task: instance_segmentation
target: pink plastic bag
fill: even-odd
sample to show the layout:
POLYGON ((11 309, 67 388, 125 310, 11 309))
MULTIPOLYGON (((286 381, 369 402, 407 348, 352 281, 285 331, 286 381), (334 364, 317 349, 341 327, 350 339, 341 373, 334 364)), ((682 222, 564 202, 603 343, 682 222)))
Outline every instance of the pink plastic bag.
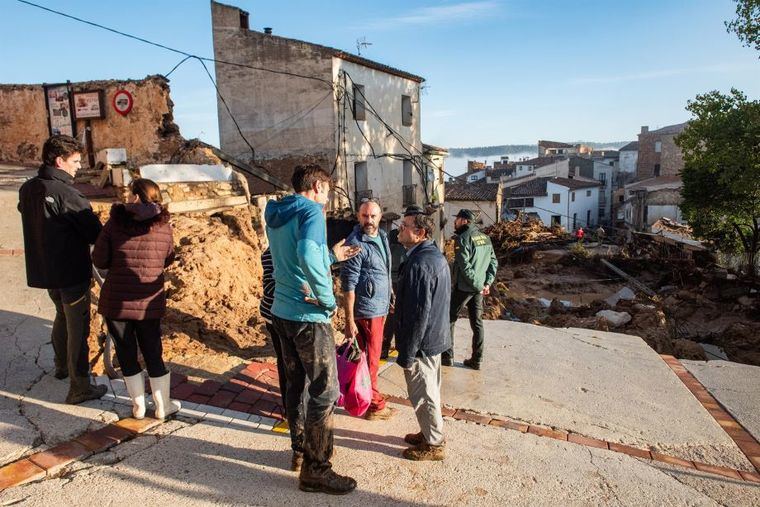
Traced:
POLYGON ((359 417, 363 416, 369 407, 372 395, 370 375, 365 353, 360 351, 355 344, 346 344, 336 348, 338 378, 340 393, 337 405, 345 408, 351 415, 359 417))

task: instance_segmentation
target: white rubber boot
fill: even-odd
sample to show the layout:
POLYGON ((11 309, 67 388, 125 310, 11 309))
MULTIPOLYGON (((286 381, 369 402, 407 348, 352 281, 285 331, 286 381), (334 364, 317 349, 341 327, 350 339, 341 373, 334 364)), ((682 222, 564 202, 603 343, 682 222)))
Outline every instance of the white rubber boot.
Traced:
POLYGON ((163 420, 168 416, 180 410, 181 406, 180 401, 170 400, 170 373, 160 377, 149 377, 155 408, 155 419, 163 420))
POLYGON ((132 413, 134 418, 139 419, 143 419, 146 411, 145 396, 145 387, 143 374, 141 372, 132 376, 125 376, 124 381, 129 395, 132 401, 133 405, 132 413))

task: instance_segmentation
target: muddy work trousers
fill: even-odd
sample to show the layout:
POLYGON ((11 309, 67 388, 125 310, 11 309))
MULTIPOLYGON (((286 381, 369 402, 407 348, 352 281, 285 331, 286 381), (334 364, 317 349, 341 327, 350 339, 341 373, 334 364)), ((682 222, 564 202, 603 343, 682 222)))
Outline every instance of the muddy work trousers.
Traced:
POLYGON ((465 305, 467 306, 469 321, 473 333, 472 342, 472 354, 471 358, 477 363, 481 362, 483 357, 484 335, 484 328, 482 320, 483 306, 483 295, 480 293, 467 292, 461 291, 455 288, 452 292, 450 306, 450 318, 451 348, 443 353, 442 359, 453 361, 454 353, 454 342, 455 326, 459 313, 465 305))
POLYGON ((133 376, 143 371, 138 360, 138 347, 146 364, 146 368, 150 377, 161 377, 168 373, 162 358, 162 349, 160 319, 132 320, 121 320, 105 319, 108 330, 114 341, 116 353, 122 372, 124 376, 133 376))
POLYGON ((60 289, 49 289, 48 294, 54 304, 56 312, 52 328, 51 339, 54 351, 56 370, 68 372, 71 379, 89 377, 89 349, 87 340, 90 330, 90 280, 76 286, 60 289))
POLYGON ((303 452, 305 472, 312 477, 321 475, 331 468, 330 460, 333 452, 333 426, 332 415, 339 392, 337 378, 336 355, 331 323, 298 322, 286 320, 273 316, 273 325, 279 337, 285 370, 287 396, 286 409, 293 450, 303 452), (307 378, 309 382, 305 413, 301 400, 307 378))

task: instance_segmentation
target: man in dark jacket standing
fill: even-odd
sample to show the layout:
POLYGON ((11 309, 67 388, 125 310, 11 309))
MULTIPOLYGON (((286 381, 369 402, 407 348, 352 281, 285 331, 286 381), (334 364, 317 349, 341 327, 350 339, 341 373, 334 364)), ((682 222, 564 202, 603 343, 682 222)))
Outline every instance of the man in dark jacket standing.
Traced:
POLYGON ((479 371, 483 356, 484 331, 482 320, 483 298, 489 294, 491 285, 495 278, 498 264, 490 238, 478 230, 474 224, 475 216, 471 210, 463 209, 455 216, 455 254, 453 274, 454 284, 451 299, 450 318, 451 348, 443 354, 442 361, 443 366, 453 366, 453 349, 455 325, 459 312, 467 304, 470 325, 473 332, 471 357, 462 361, 465 366, 479 371))
POLYGON ((87 341, 90 329, 90 287, 92 272, 89 245, 94 244, 101 229, 101 224, 85 197, 72 186, 75 174, 81 166, 82 144, 70 136, 56 135, 47 140, 42 148, 43 163, 36 177, 22 184, 18 208, 22 216, 28 286, 47 289, 56 309, 51 338, 55 354, 55 377, 61 379, 70 376, 70 388, 65 402, 75 404, 102 397, 107 391, 107 387, 91 385, 89 370, 89 351, 87 341))
POLYGON ((358 255, 344 262, 341 267, 341 279, 344 296, 345 320, 345 339, 357 338, 360 349, 366 353, 370 375, 372 391, 371 403, 365 417, 370 420, 388 420, 395 414, 396 410, 386 405, 385 400, 377 385, 378 370, 383 340, 384 323, 389 310, 391 297, 391 281, 390 277, 391 255, 386 233, 378 228, 383 210, 375 201, 367 201, 360 205, 358 216, 359 222, 346 240, 346 245, 361 245, 361 250, 358 255))
POLYGON ((406 212, 400 227, 399 241, 407 250, 407 258, 400 268, 396 310, 397 326, 396 338, 398 353, 397 364, 404 369, 409 396, 421 429, 419 433, 407 434, 404 439, 413 446, 403 452, 404 457, 411 460, 443 460, 445 453, 440 391, 441 381, 441 353, 451 347, 447 316, 450 300, 450 276, 446 259, 430 239, 434 228, 434 221, 417 209, 406 212))

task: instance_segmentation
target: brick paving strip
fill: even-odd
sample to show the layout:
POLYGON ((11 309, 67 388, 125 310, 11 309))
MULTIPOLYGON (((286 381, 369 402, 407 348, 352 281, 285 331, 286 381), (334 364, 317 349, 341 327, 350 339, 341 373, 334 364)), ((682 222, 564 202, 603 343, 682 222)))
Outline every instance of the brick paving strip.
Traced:
MULTIPOLYGON (((750 472, 688 460, 618 443, 601 440, 561 429, 526 423, 498 416, 493 416, 463 409, 457 409, 445 406, 441 409, 444 416, 458 420, 472 422, 476 424, 502 428, 568 442, 579 445, 607 450, 653 461, 660 462, 692 469, 737 480, 760 484, 760 473, 750 472)), ((394 396, 388 396, 386 401, 411 407, 411 402, 407 399, 394 396)))
POLYGON ((693 375, 672 355, 661 355, 662 358, 689 390, 721 427, 732 439, 753 465, 758 472, 760 472, 760 443, 727 411, 723 407, 693 375))
POLYGON ((23 256, 26 250, 22 249, 0 249, 0 257, 2 257, 23 256))
MULTIPOLYGON (((178 415, 224 424, 284 432, 276 365, 253 362, 226 383, 209 380, 199 384, 190 382, 182 375, 172 374, 172 397, 183 401, 183 406, 178 415)), ((56 476, 66 465, 104 451, 130 439, 160 424, 157 420, 146 417, 142 420, 126 418, 97 430, 84 433, 74 439, 0 467, 0 490, 34 481, 56 476)), ((597 439, 566 430, 530 424, 502 417, 443 406, 443 416, 481 425, 520 432, 625 454, 636 457, 691 469, 736 480, 760 484, 760 474, 686 460, 649 450, 597 439)), ((123 380, 99 377, 97 382, 109 386, 109 392, 103 399, 131 405, 123 380)), ((388 396, 386 401, 410 407, 412 402, 405 398, 388 396)))
POLYGON ((72 440, 61 443, 44 451, 36 453, 7 465, 0 467, 0 490, 49 477, 53 477, 67 465, 75 461, 82 460, 94 454, 102 452, 114 446, 131 439, 144 432, 160 424, 159 420, 148 418, 141 420, 126 418, 93 431, 86 432, 72 440))

